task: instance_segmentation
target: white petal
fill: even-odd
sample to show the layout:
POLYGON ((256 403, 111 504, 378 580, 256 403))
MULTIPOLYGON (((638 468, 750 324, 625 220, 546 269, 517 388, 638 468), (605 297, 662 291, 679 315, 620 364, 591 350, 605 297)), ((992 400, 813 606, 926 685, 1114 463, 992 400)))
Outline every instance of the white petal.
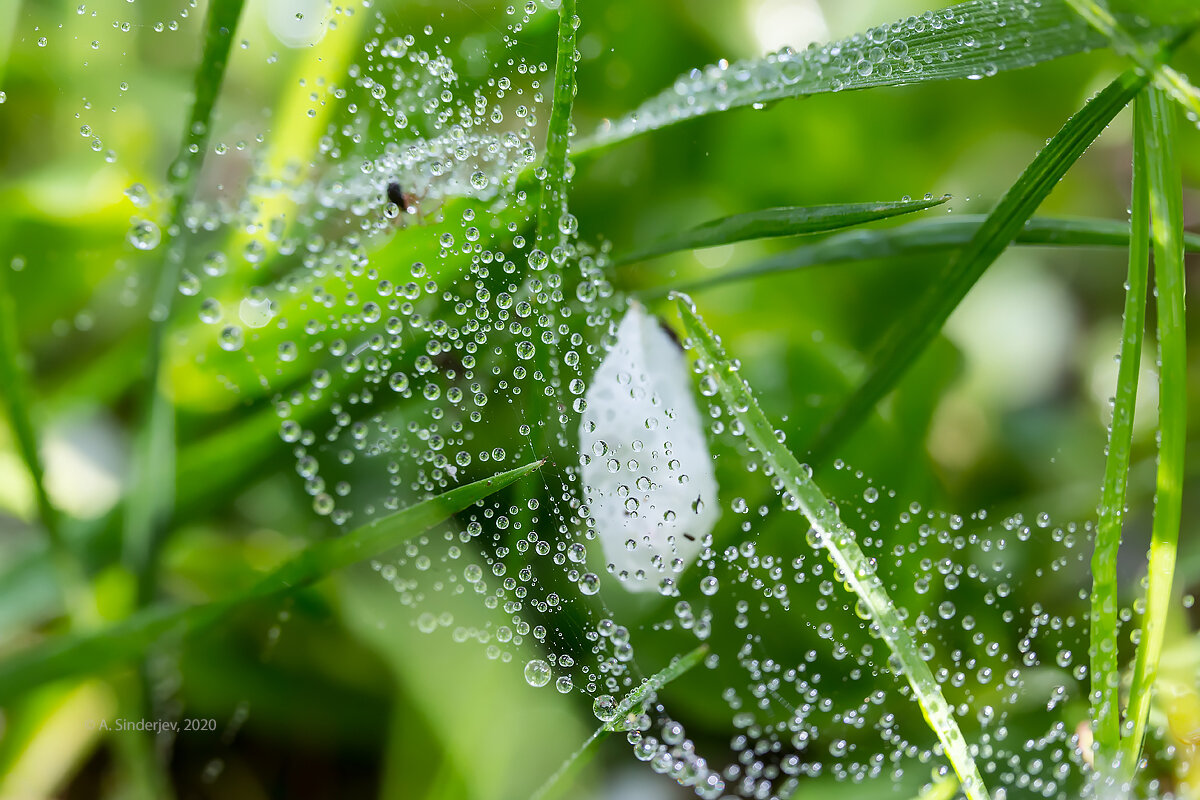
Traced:
POLYGON ((716 481, 700 415, 694 401, 687 363, 679 346, 637 302, 633 302, 618 328, 616 342, 594 375, 586 395, 587 407, 579 428, 584 496, 607 562, 629 591, 657 591, 665 578, 677 579, 676 572, 694 562, 719 515, 716 481))

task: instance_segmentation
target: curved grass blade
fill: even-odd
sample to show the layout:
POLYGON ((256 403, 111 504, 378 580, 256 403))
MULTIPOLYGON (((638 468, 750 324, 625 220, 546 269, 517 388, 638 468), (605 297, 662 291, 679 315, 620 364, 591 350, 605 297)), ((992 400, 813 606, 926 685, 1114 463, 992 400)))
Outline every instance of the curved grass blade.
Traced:
POLYGON ((1128 33, 1107 7, 1096 0, 1066 0, 1072 9, 1109 40, 1116 51, 1130 59, 1142 69, 1152 75, 1154 84, 1165 91, 1196 119, 1200 119, 1200 92, 1181 74, 1166 64, 1158 63, 1133 36, 1128 33))
POLYGON ((708 644, 703 644, 685 654, 674 658, 668 666, 645 680, 618 704, 613 720, 600 726, 583 744, 542 786, 533 796, 533 800, 551 800, 560 796, 570 785, 572 779, 594 756, 600 744, 610 733, 621 730, 627 715, 639 709, 661 689, 699 664, 709 650, 708 644))
POLYGON ((1069 120, 1023 172, 965 246, 931 283, 931 288, 879 342, 867 377, 820 430, 811 448, 812 460, 821 460, 852 431, 893 387, 937 336, 944 323, 981 276, 1020 233, 1024 225, 1073 164, 1149 80, 1141 71, 1126 71, 1069 120))
POLYGON ((228 599, 197 606, 170 605, 148 608, 122 622, 95 633, 62 637, 21 652, 0 663, 0 704, 44 683, 68 677, 96 673, 127 660, 139 657, 160 637, 169 633, 191 633, 209 626, 249 602, 293 590, 313 583, 337 570, 375 556, 427 530, 541 467, 542 460, 454 489, 367 524, 344 535, 313 544, 244 592, 228 599))
MULTIPOLYGON (((762 276, 819 266, 952 251, 969 243, 987 219, 986 215, 969 214, 950 217, 918 220, 888 229, 847 231, 747 265, 708 277, 638 291, 636 296, 648 298, 666 295, 671 289, 692 292, 762 276)), ((1032 217, 1022 228, 1014 240, 1015 245, 1126 247, 1130 245, 1130 225, 1113 220, 1032 217)), ((1184 233, 1186 252, 1200 252, 1200 235, 1184 233)))
POLYGON ((1143 128, 1147 159, 1157 309, 1160 370, 1159 405, 1159 452, 1148 573, 1148 582, 1126 718, 1123 765, 1132 775, 1140 756, 1163 643, 1172 590, 1180 524, 1186 443, 1187 389, 1187 363, 1184 296, 1185 284, 1183 244, 1182 173, 1175 142, 1176 123, 1175 110, 1164 90, 1154 87, 1147 90, 1145 102, 1138 105, 1135 123, 1143 128))
POLYGON ((548 250, 560 242, 562 234, 558 229, 567 203, 567 165, 572 107, 576 89, 576 44, 579 20, 576 14, 576 0, 562 0, 559 10, 557 53, 551 111, 548 127, 543 181, 537 224, 537 239, 543 249, 548 250))
POLYGON ((737 365, 725 354, 718 339, 703 322, 689 297, 678 294, 674 296, 686 334, 697 353, 697 363, 706 371, 704 394, 719 394, 742 425, 748 443, 759 452, 765 471, 780 488, 786 507, 799 509, 812 527, 809 536, 815 545, 823 547, 838 571, 840 581, 856 593, 858 613, 870 621, 872 633, 882 639, 892 653, 888 666, 904 675, 954 769, 969 800, 988 800, 989 794, 951 709, 925 661, 918 652, 917 644, 871 564, 856 542, 855 533, 842 522, 838 511, 813 482, 810 469, 797 461, 759 406, 748 384, 739 374, 737 365))
MULTIPOLYGON (((1120 746, 1119 668, 1117 647, 1119 598, 1118 591, 1117 559, 1125 510, 1133 432, 1133 421, 1145 324, 1149 262, 1149 198, 1145 128, 1135 123, 1131 224, 1128 273, 1116 391, 1098 514, 1096 541, 1092 562, 1093 579, 1090 622, 1091 660, 1090 666, 1092 717, 1096 742, 1099 747, 1096 759, 1102 775, 1115 760, 1120 746)), ((1140 115, 1146 100, 1141 96, 1135 100, 1135 115, 1140 115)))
POLYGON ((165 339, 185 253, 182 233, 187 205, 192 198, 208 146, 213 111, 221 86, 244 0, 213 0, 208 8, 201 61, 195 72, 193 105, 177 157, 169 168, 168 181, 173 194, 168 235, 172 237, 156 280, 151 312, 152 325, 145 363, 145 385, 142 409, 143 421, 136 440, 132 481, 126 503, 123 537, 126 559, 139 577, 139 592, 143 599, 148 597, 159 530, 172 509, 175 485, 175 425, 173 404, 159 389, 165 339))
POLYGON ((947 195, 940 198, 911 201, 820 205, 816 206, 773 208, 711 220, 687 231, 666 238, 641 249, 615 257, 617 265, 639 261, 677 251, 712 247, 746 240, 829 232, 931 208, 949 201, 947 195))
MULTIPOLYGON (((576 148, 580 151, 602 147, 693 118, 746 106, 760 107, 772 101, 822 93, 962 78, 979 78, 1106 46, 1108 40, 1069 8, 1063 0, 972 0, 943 9, 880 26, 837 42, 797 52, 787 51, 761 58, 697 69, 678 78, 673 87, 644 102, 637 110, 616 122, 609 122, 576 148)), ((1153 40, 1156 30, 1134 29, 1136 38, 1153 40)))

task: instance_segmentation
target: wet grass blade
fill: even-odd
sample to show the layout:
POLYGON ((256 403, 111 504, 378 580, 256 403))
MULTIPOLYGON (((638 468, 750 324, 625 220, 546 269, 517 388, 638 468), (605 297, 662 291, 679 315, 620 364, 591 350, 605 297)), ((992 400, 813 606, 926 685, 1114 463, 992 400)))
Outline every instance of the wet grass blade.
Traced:
POLYGON ((698 365, 706 372, 701 390, 706 395, 720 394, 726 406, 741 424, 748 444, 759 453, 765 472, 781 491, 785 507, 799 509, 811 526, 809 541, 825 550, 838 572, 838 580, 856 594, 856 610, 870 622, 872 633, 883 640, 892 654, 889 664, 902 672, 921 707, 928 725, 938 738, 961 783, 968 800, 987 800, 989 794, 953 713, 918 646, 878 575, 857 543, 854 532, 845 525, 836 506, 829 501, 812 480, 810 468, 799 463, 760 408, 750 388, 722 348, 720 342, 696 312, 693 302, 685 295, 675 295, 678 309, 690 347, 696 351, 698 365))
POLYGON ((1148 582, 1126 718, 1126 736, 1123 749, 1123 767, 1132 774, 1141 753, 1171 601, 1180 524, 1186 447, 1187 367, 1184 294, 1185 290, 1181 164, 1177 153, 1175 108, 1164 91, 1156 87, 1147 89, 1145 103, 1139 103, 1135 123, 1142 127, 1146 150, 1155 279, 1160 370, 1159 403, 1159 451, 1148 572, 1148 582))
MULTIPOLYGON (((882 26, 824 46, 694 70, 678 78, 673 86, 647 101, 624 118, 607 124, 578 146, 579 151, 603 147, 686 120, 741 107, 760 107, 772 101, 824 93, 950 79, 979 78, 1106 46, 1109 41, 1060 0, 971 0, 925 15, 882 26)), ((1150 41, 1164 30, 1136 29, 1132 35, 1150 41)))
POLYGON ((1138 71, 1127 71, 1110 84, 1065 124, 1020 176, 968 242, 930 284, 930 289, 881 340, 866 378, 820 430, 811 448, 812 459, 819 462, 850 434, 883 397, 887 395, 943 328, 946 320, 987 269, 1017 237, 1028 220, 1078 158, 1147 82, 1149 77, 1138 71))
POLYGON ((153 283, 155 287, 150 315, 152 322, 149 344, 145 356, 145 385, 142 405, 143 423, 136 437, 132 480, 127 496, 123 534, 126 560, 139 576, 141 598, 148 596, 159 529, 170 514, 175 488, 175 439, 174 408, 159 386, 165 340, 185 252, 182 234, 187 205, 191 201, 208 146, 213 112, 221 86, 244 0, 213 0, 208 7, 202 54, 195 73, 193 105, 178 154, 169 169, 168 182, 173 194, 166 254, 153 283))
POLYGON ((533 796, 534 800, 554 800, 569 788, 574 777, 594 756, 601 742, 611 733, 619 730, 627 715, 639 709, 661 689, 696 666, 703 660, 709 649, 708 644, 703 644, 685 654, 676 658, 665 668, 645 680, 618 704, 613 721, 600 726, 583 744, 543 785, 533 796))
POLYGON ((615 263, 622 264, 639 261, 677 251, 711 247, 754 239, 829 232, 930 208, 948 202, 949 196, 939 198, 910 201, 821 205, 806 207, 785 207, 768 209, 716 219, 627 254, 616 256, 615 263))
POLYGON ((100 673, 117 664, 144 656, 147 649, 166 633, 190 633, 209 626, 247 603, 309 585, 337 570, 378 555, 423 532, 540 468, 542 460, 457 488, 370 523, 339 537, 325 540, 312 545, 236 597, 199 606, 164 606, 147 608, 123 622, 95 633, 64 636, 8 657, 0 666, 0 702, 7 701, 43 683, 77 675, 100 673))
MULTIPOLYGON (((1149 257, 1149 197, 1144 126, 1135 123, 1129 261, 1117 383, 1098 513, 1096 541, 1092 562, 1093 579, 1090 622, 1090 667, 1092 714, 1095 738, 1099 748, 1096 761, 1102 773, 1116 759, 1120 744, 1119 670, 1117 645, 1119 630, 1118 615, 1119 603, 1117 559, 1124 517, 1133 433, 1133 422, 1146 316, 1149 257)), ((1135 115, 1140 116, 1146 100, 1140 96, 1135 102, 1135 115)))
POLYGON ((562 0, 559 10, 557 53, 551 111, 548 127, 540 206, 538 210, 537 237, 541 247, 547 251, 559 243, 563 236, 558 229, 566 209, 567 195, 567 166, 572 107, 576 89, 576 44, 579 22, 576 12, 576 0, 562 0))
MULTIPOLYGON (((847 231, 747 265, 699 279, 641 290, 636 295, 646 298, 665 295, 673 289, 692 292, 759 277, 813 267, 954 251, 968 244, 987 220, 987 215, 971 215, 919 220, 888 229, 847 231)), ((1022 245, 1074 247, 1128 247, 1130 243, 1130 225, 1118 221, 1081 218, 1075 219, 1033 217, 1021 229, 1013 243, 1022 245)), ((1185 246, 1188 252, 1200 252, 1200 235, 1185 233, 1185 246)))

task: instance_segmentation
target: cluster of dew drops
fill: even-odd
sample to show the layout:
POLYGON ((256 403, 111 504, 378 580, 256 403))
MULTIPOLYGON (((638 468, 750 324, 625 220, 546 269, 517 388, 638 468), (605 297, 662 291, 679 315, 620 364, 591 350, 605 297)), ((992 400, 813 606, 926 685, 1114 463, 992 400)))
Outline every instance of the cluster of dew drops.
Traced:
MULTIPOLYGON (((808 777, 908 784, 945 760, 884 645, 871 634, 835 569, 800 536, 785 548, 776 530, 794 531, 799 518, 786 502, 736 497, 693 565, 674 564, 666 614, 607 600, 602 585, 620 593, 620 577, 604 563, 579 488, 576 433, 589 377, 612 344, 623 306, 606 277, 607 249, 580 240, 577 219, 564 211, 547 243, 536 238, 540 135, 544 129, 553 65, 524 59, 519 35, 534 15, 552 12, 556 4, 531 2, 512 8, 492 77, 467 81, 455 67, 447 40, 426 27, 421 35, 395 35, 381 13, 348 73, 321 86, 322 102, 335 107, 319 139, 317 158, 303 170, 248 178, 243 199, 193 200, 184 216, 188 235, 179 284, 183 351, 197 363, 219 371, 230 390, 269 398, 315 511, 347 529, 466 482, 545 456, 553 459, 530 488, 521 484, 469 510, 460 526, 412 539, 398 554, 371 564, 411 614, 416 629, 480 647, 488 660, 516 663, 528 685, 587 696, 597 721, 623 733, 637 758, 702 797, 790 797, 808 777), (694 735, 668 710, 666 689, 635 656, 635 640, 653 637, 708 649, 701 668, 722 676, 720 695, 704 699, 728 709, 728 726, 693 721, 694 735), (476 596, 478 615, 469 619, 444 609, 445 595, 476 596), (287 209, 263 220, 263 205, 287 209)), ((835 468, 863 486, 840 510, 906 616, 994 791, 1064 798, 1079 790, 1090 763, 1080 724, 1088 692, 1085 565, 1092 527, 1011 516, 993 524, 982 511, 967 519, 910 505, 894 511, 896 496, 839 461, 835 468), (1057 587, 1045 604, 1021 605, 1015 586, 1030 582, 1057 587)), ((154 252, 163 240, 151 192, 137 183, 126 192, 137 212, 127 236, 134 249, 154 252)), ((710 435, 757 469, 730 410, 709 396, 710 435)), ((213 144, 215 160, 241 152, 255 166, 266 162, 270 138, 213 144)), ((898 38, 885 58, 908 58, 898 38)))

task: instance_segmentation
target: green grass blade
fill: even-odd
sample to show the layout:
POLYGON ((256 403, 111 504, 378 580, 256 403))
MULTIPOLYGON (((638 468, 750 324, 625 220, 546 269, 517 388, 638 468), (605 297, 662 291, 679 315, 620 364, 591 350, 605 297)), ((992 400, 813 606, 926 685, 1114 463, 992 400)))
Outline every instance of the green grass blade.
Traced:
MULTIPOLYGON (((1092 560, 1093 585, 1091 599, 1090 636, 1090 670, 1092 714, 1095 739, 1099 749, 1096 760, 1102 772, 1115 761, 1120 745, 1119 667, 1117 642, 1119 604, 1117 558, 1126 504, 1126 494, 1133 434, 1133 421, 1145 325, 1149 263, 1149 198, 1144 127, 1135 123, 1131 223, 1128 273, 1116 391, 1099 506, 1095 551, 1092 560)), ((1143 107, 1146 98, 1140 96, 1135 102, 1135 108, 1143 107)))
POLYGON ((619 730, 627 715, 639 709, 661 689, 696 666, 703 660, 709 649, 708 644, 703 644, 685 654, 677 657, 664 669, 646 679, 619 703, 613 721, 600 726, 563 764, 542 786, 533 796, 534 800, 551 800, 560 796, 571 784, 573 778, 594 756, 601 742, 611 733, 619 730))
MULTIPOLYGON (((692 292, 768 275, 812 267, 947 252, 961 248, 971 241, 987 219, 986 215, 971 214, 920 220, 881 230, 854 230, 845 232, 727 271, 699 279, 640 290, 636 295, 647 298, 665 295, 673 289, 692 292)), ((1032 217, 1022 228, 1014 240, 1014 244, 1071 247, 1128 247, 1130 243, 1130 228, 1128 224, 1112 220, 1032 217)), ((1200 252, 1200 235, 1185 233, 1185 246, 1188 252, 1200 252)))
POLYGON ((0 266, 0 385, 11 426, 18 446, 18 450, 31 478, 39 518, 54 549, 64 548, 61 534, 59 513, 50 500, 44 484, 44 467, 40 453, 37 433, 30 414, 31 402, 28 374, 21 361, 19 334, 17 328, 16 306, 8 285, 7 266, 0 266))
POLYGON ((540 206, 538 210, 537 237, 540 246, 547 251, 561 241, 562 235, 558 228, 566 210, 568 174, 567 169, 572 107, 576 89, 576 45, 579 23, 576 13, 576 0, 562 0, 559 12, 557 53, 551 111, 548 130, 540 206))
MULTIPOLYGON (((604 127, 578 146, 580 151, 602 147, 686 120, 740 107, 759 106, 777 100, 831 92, 951 79, 983 77, 1106 46, 1108 40, 1060 0, 972 0, 923 16, 910 18, 819 47, 696 70, 677 79, 674 86, 643 103, 636 111, 604 127)), ((1139 38, 1153 39, 1155 31, 1138 30, 1139 38)))
POLYGON ((1101 3, 1094 0, 1066 0, 1073 10, 1110 41, 1115 50, 1129 58, 1142 69, 1152 75, 1154 84, 1165 91, 1195 118, 1200 118, 1200 92, 1182 75, 1168 65, 1156 62, 1137 39, 1129 34, 1111 12, 1101 3))
POLYGON ((711 247, 754 239, 829 232, 930 208, 948 202, 949 195, 941 198, 912 201, 821 205, 806 207, 785 207, 768 209, 716 219, 615 258, 617 264, 635 262, 677 251, 711 247))
POLYGON ((1127 770, 1134 770, 1142 748, 1171 599, 1181 515, 1186 442, 1187 388, 1187 361, 1185 328, 1182 175, 1175 140, 1176 124, 1174 108, 1164 90, 1153 88, 1147 90, 1146 102, 1139 104, 1135 123, 1142 127, 1147 157, 1157 310, 1160 369, 1159 406, 1159 449, 1155 499, 1148 570, 1148 584, 1130 693, 1123 763, 1127 770))
POLYGON ((159 388, 165 338, 186 252, 182 234, 187 205, 194 195, 196 183, 207 151, 213 112, 218 97, 244 0, 212 0, 208 8, 202 54, 195 73, 193 105, 178 154, 169 170, 168 181, 173 193, 166 254, 156 279, 151 311, 152 326, 145 364, 145 391, 142 408, 143 424, 136 437, 132 479, 125 508, 124 541, 126 559, 139 576, 143 597, 149 592, 158 529, 170 514, 175 486, 175 449, 174 408, 159 388))
POLYGON ((699 317, 690 298, 676 294, 678 310, 687 336, 706 374, 704 394, 719 393, 743 427, 748 444, 761 455, 764 471, 782 491, 785 506, 799 508, 812 527, 809 537, 814 546, 822 546, 837 569, 839 580, 857 595, 856 611, 871 623, 871 632, 883 640, 891 651, 890 668, 903 673, 923 711, 928 724, 938 738, 969 800, 987 800, 989 795, 963 735, 926 661, 919 655, 917 643, 870 562, 858 545, 853 531, 844 524, 836 506, 829 501, 812 480, 809 467, 800 464, 780 438, 733 361, 724 352, 718 339, 699 317))
POLYGON ((81 565, 63 537, 61 515, 46 491, 44 468, 39 448, 39 437, 31 415, 32 404, 28 373, 22 364, 15 303, 8 286, 7 267, 0 265, 0 388, 19 452, 30 476, 39 520, 46 533, 50 554, 58 580, 57 587, 65 612, 76 622, 87 618, 86 581, 81 565))
POLYGON ((54 639, 14 655, 0 663, 0 702, 7 701, 41 684, 68 677, 101 672, 114 665, 142 656, 157 639, 169 632, 190 633, 213 624, 232 611, 252 601, 306 586, 346 566, 378 555, 423 532, 540 468, 542 460, 454 489, 367 524, 340 537, 324 540, 307 548, 246 591, 235 597, 198 606, 152 606, 109 628, 89 634, 76 634, 54 639))
POLYGON ((820 430, 812 447, 813 460, 820 460, 852 432, 883 397, 887 395, 938 334, 946 320, 986 270, 1021 232, 1023 226, 1079 157, 1149 80, 1139 71, 1127 71, 1110 84, 1065 124, 1020 176, 963 249, 948 264, 919 302, 882 338, 866 378, 820 430))

